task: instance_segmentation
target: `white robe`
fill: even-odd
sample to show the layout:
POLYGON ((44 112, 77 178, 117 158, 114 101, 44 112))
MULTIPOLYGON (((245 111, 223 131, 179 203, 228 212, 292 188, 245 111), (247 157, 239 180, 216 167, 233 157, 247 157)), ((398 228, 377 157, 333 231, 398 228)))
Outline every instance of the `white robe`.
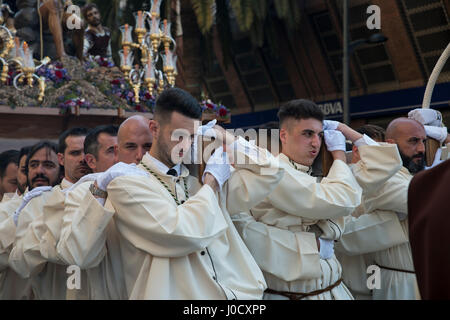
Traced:
POLYGON ((9 268, 8 260, 11 249, 15 239, 16 230, 16 226, 13 219, 13 215, 15 211, 21 204, 23 196, 15 196, 7 202, 6 201, 0 204, 0 300, 16 300, 31 299, 31 284, 29 280, 21 278, 13 269, 9 268))
POLYGON ((88 189, 92 182, 84 182, 66 194, 65 209, 61 233, 57 248, 58 256, 62 262, 68 265, 76 265, 85 270, 89 294, 87 298, 95 300, 108 300, 127 299, 121 255, 117 231, 113 219, 114 209, 108 199, 103 207, 94 197, 88 189))
POLYGON ((123 176, 115 179, 108 185, 108 194, 116 213, 114 217, 119 234, 122 253, 127 291, 130 299, 261 299, 266 286, 262 273, 234 227, 229 215, 258 203, 273 190, 285 172, 281 169, 270 175, 260 175, 260 170, 274 165, 273 157, 264 151, 264 156, 249 165, 236 165, 236 170, 225 184, 219 196, 207 185, 200 186, 197 178, 190 176, 187 168, 183 166, 180 177, 175 177, 159 172, 147 153, 143 159, 143 163, 152 169, 184 203, 178 206, 171 195, 153 175, 132 177, 123 176), (187 183, 190 197, 187 201, 184 193, 183 180, 187 183))
MULTIPOLYGON (((361 160, 356 169, 361 174, 358 183, 347 165, 339 160, 334 161, 329 173, 320 183, 307 173, 309 168, 292 162, 282 153, 278 158, 285 164, 286 172, 285 176, 275 190, 262 203, 250 210, 252 216, 244 214, 235 217, 235 224, 243 238, 262 270, 269 288, 278 291, 307 293, 329 287, 341 279, 342 269, 335 256, 326 260, 320 259, 316 241, 317 236, 331 240, 337 240, 341 237, 344 227, 344 217, 353 212, 360 203, 362 190, 359 184, 369 190, 376 188, 396 172, 402 164, 396 146, 360 146, 361 160)), ((307 297, 307 299, 353 299, 347 288, 341 283, 330 291, 307 297)), ((267 299, 283 299, 286 297, 274 294, 266 294, 267 299)))
POLYGON ((60 264, 56 254, 56 242, 59 237, 59 233, 61 227, 65 195, 62 190, 71 186, 71 183, 64 179, 60 185, 54 187, 51 191, 42 193, 42 195, 32 199, 22 211, 19 217, 15 242, 9 257, 9 264, 22 278, 30 278, 34 297, 39 300, 65 300, 68 293, 67 284, 68 275, 66 266, 60 264))

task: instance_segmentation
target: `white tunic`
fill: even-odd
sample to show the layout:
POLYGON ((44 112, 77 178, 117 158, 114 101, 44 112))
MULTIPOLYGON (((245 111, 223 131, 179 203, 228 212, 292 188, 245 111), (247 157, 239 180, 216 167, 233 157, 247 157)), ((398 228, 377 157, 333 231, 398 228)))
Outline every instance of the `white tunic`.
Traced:
POLYGON ((259 202, 272 191, 283 175, 284 170, 277 170, 273 175, 259 175, 260 169, 272 166, 274 158, 264 151, 265 156, 248 165, 236 165, 236 170, 225 184, 219 196, 207 185, 200 186, 197 178, 190 176, 186 167, 182 166, 181 177, 174 177, 159 171, 147 153, 142 160, 176 195, 183 203, 178 206, 170 193, 154 175, 134 177, 118 177, 108 185, 108 194, 116 213, 114 217, 119 234, 124 264, 125 280, 129 299, 261 299, 266 286, 262 273, 234 227, 228 213, 233 214, 236 208, 246 208, 259 202), (184 188, 185 180, 190 197, 186 202, 184 188))
MULTIPOLYGON (((342 269, 335 256, 326 260, 320 259, 316 241, 317 236, 335 241, 341 237, 344 227, 344 217, 354 211, 360 203, 362 190, 346 163, 339 160, 334 161, 329 173, 320 183, 306 172, 309 168, 292 162, 282 153, 278 157, 285 165, 286 174, 275 190, 262 203, 250 210, 253 217, 243 214, 236 217, 235 225, 264 273, 269 289, 294 293, 306 293, 327 288, 341 279, 342 269)), ((375 188, 395 173, 402 164, 396 146, 360 146, 361 160, 356 169, 361 175, 360 184, 369 190, 375 188), (379 160, 383 160, 382 166, 379 160)), ((329 291, 306 298, 310 299, 351 299, 352 297, 345 285, 341 284, 329 291)), ((274 294, 268 294, 267 298, 274 299, 285 298, 274 294)))

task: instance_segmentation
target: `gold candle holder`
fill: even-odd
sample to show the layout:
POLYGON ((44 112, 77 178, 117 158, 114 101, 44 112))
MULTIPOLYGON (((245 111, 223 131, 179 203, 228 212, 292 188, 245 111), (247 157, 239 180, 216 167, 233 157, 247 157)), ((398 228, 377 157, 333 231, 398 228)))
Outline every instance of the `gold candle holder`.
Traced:
POLYGON ((132 85, 135 97, 135 103, 140 103, 139 93, 140 89, 140 83, 137 83, 132 85))
POLYGON ((3 62, 3 66, 1 75, 0 80, 3 84, 6 84, 8 77, 9 67, 7 63, 5 62, 3 62))
POLYGON ((153 96, 154 86, 156 82, 156 79, 154 78, 145 78, 144 81, 147 88, 149 92, 149 94, 153 96))
POLYGON ((39 103, 42 103, 45 95, 45 87, 46 89, 45 79, 44 77, 40 77, 39 80, 39 87, 40 89, 38 99, 39 103))

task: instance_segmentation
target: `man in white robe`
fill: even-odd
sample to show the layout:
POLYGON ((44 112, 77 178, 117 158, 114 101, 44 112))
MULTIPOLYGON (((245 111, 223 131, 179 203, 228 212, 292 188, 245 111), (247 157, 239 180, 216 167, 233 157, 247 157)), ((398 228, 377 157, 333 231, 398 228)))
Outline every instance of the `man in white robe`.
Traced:
MULTIPOLYGON (((116 227, 113 218, 114 210, 109 199, 95 198, 89 189, 93 181, 86 181, 76 186, 66 194, 65 209, 61 234, 57 247, 58 256, 62 262, 68 265, 76 265, 86 271, 87 281, 89 288, 88 299, 127 299, 123 275, 122 262, 116 227)), ((98 136, 98 151, 86 146, 85 142, 87 162, 96 174, 105 171, 117 161, 127 163, 139 163, 152 144, 152 138, 149 127, 149 120, 141 116, 133 116, 124 121, 120 127, 114 142, 111 136, 107 142, 102 136, 94 131, 93 136, 98 136), (101 155, 103 151, 109 150, 112 145, 115 156, 111 159, 101 155)))
POLYGON ((50 142, 43 141, 35 145, 28 150, 25 160, 25 170, 26 180, 24 193, 16 197, 1 207, 0 212, 0 280, 0 299, 10 299, 15 300, 32 298, 30 278, 24 279, 17 274, 13 269, 9 267, 8 260, 16 235, 16 231, 17 220, 21 210, 31 199, 40 195, 44 192, 46 188, 50 188, 59 181, 59 174, 60 168, 57 157, 57 146, 50 142))
MULTIPOLYGON (((405 235, 398 216, 390 212, 377 211, 370 213, 365 213, 364 204, 364 199, 367 195, 367 190, 363 190, 362 203, 353 213, 345 218, 345 229, 343 235, 336 245, 336 255, 342 266, 343 271, 342 274, 344 282, 356 300, 368 300, 372 299, 372 292, 370 289, 374 284, 368 284, 370 274, 367 273, 368 267, 367 261, 370 257, 371 252, 382 250, 408 241, 407 235, 405 235)), ((381 144, 385 141, 385 129, 374 125, 365 125, 356 131, 367 135, 375 141, 381 144)), ((352 157, 350 166, 353 172, 361 158, 357 147, 353 144, 352 151, 352 157)), ((377 192, 377 188, 370 192, 377 192)), ((380 164, 385 165, 381 161, 380 164)))
MULTIPOLYGON (((151 149, 143 158, 139 166, 133 169, 125 169, 120 162, 104 173, 95 183, 95 187, 106 191, 115 211, 114 217, 119 235, 128 297, 134 299, 260 299, 266 286, 262 273, 232 224, 229 214, 257 203, 272 191, 285 172, 274 167, 273 157, 242 139, 234 141, 228 135, 225 152, 221 149, 216 150, 205 170, 202 187, 196 177, 190 176, 188 169, 180 162, 190 151, 192 137, 195 133, 195 125, 202 115, 196 100, 185 91, 172 87, 161 94, 156 104, 155 117, 150 126, 154 141, 151 149), (233 151, 247 162, 234 164, 236 170, 232 174, 229 164, 216 162, 233 151), (273 171, 265 175, 262 169, 273 171)), ((224 131, 216 127, 218 138, 224 131)))
POLYGON ((386 131, 386 143, 397 144, 403 163, 403 167, 377 190, 364 196, 364 212, 369 215, 382 213, 384 215, 399 218, 403 232, 383 229, 375 230, 370 236, 366 229, 356 227, 362 222, 355 219, 350 226, 341 242, 341 246, 349 253, 363 251, 371 254, 366 256, 367 265, 377 266, 380 270, 380 288, 372 289, 372 299, 378 300, 382 299, 397 300, 414 300, 416 296, 415 292, 416 280, 409 241, 408 242, 407 196, 409 184, 414 174, 425 169, 425 149, 426 133, 423 125, 415 120, 404 118, 398 118, 391 122, 386 131), (382 250, 376 250, 371 240, 381 241, 380 237, 388 239, 388 234, 393 237, 397 236, 400 243, 382 250))
POLYGON ((400 161, 397 148, 376 145, 374 141, 337 122, 325 122, 325 133, 322 126, 323 114, 313 102, 305 100, 294 100, 281 107, 279 112, 282 149, 278 159, 285 168, 286 173, 280 184, 276 188, 264 201, 249 211, 251 215, 241 214, 235 217, 234 221, 242 237, 264 273, 269 288, 266 292, 265 299, 352 299, 351 294, 342 282, 342 269, 333 252, 334 241, 340 238, 344 229, 344 217, 354 211, 360 203, 362 190, 358 184, 368 189, 375 188, 399 169, 400 161), (312 163, 318 155, 324 132, 328 150, 332 153, 334 161, 328 175, 319 182, 310 175, 312 163), (345 162, 345 137, 359 145, 362 160, 356 169, 361 173, 358 183, 345 162))
POLYGON ((27 204, 20 214, 16 237, 9 259, 9 265, 20 275, 24 278, 31 278, 33 294, 36 299, 43 300, 65 300, 67 295, 67 267, 59 264, 56 254, 56 242, 59 237, 64 211, 64 205, 65 195, 63 191, 71 186, 86 174, 90 173, 90 169, 86 164, 84 157, 84 140, 88 132, 86 128, 71 128, 60 134, 58 160, 60 165, 64 167, 64 178, 60 185, 55 186, 51 191, 33 199, 27 204))

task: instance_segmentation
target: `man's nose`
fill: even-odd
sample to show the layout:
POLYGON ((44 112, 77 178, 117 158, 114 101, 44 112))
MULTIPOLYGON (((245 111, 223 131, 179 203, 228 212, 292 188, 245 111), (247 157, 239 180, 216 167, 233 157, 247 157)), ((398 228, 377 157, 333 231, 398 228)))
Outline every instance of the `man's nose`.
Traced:
POLYGON ((136 163, 138 164, 142 159, 146 151, 145 150, 142 146, 139 146, 136 154, 136 163))
POLYGON ((315 148, 319 148, 321 144, 321 141, 319 135, 314 135, 314 137, 312 139, 312 146, 317 147, 315 148))
POLYGON ((417 149, 417 153, 422 152, 420 153, 425 153, 425 145, 423 141, 420 141, 418 144, 417 149))

